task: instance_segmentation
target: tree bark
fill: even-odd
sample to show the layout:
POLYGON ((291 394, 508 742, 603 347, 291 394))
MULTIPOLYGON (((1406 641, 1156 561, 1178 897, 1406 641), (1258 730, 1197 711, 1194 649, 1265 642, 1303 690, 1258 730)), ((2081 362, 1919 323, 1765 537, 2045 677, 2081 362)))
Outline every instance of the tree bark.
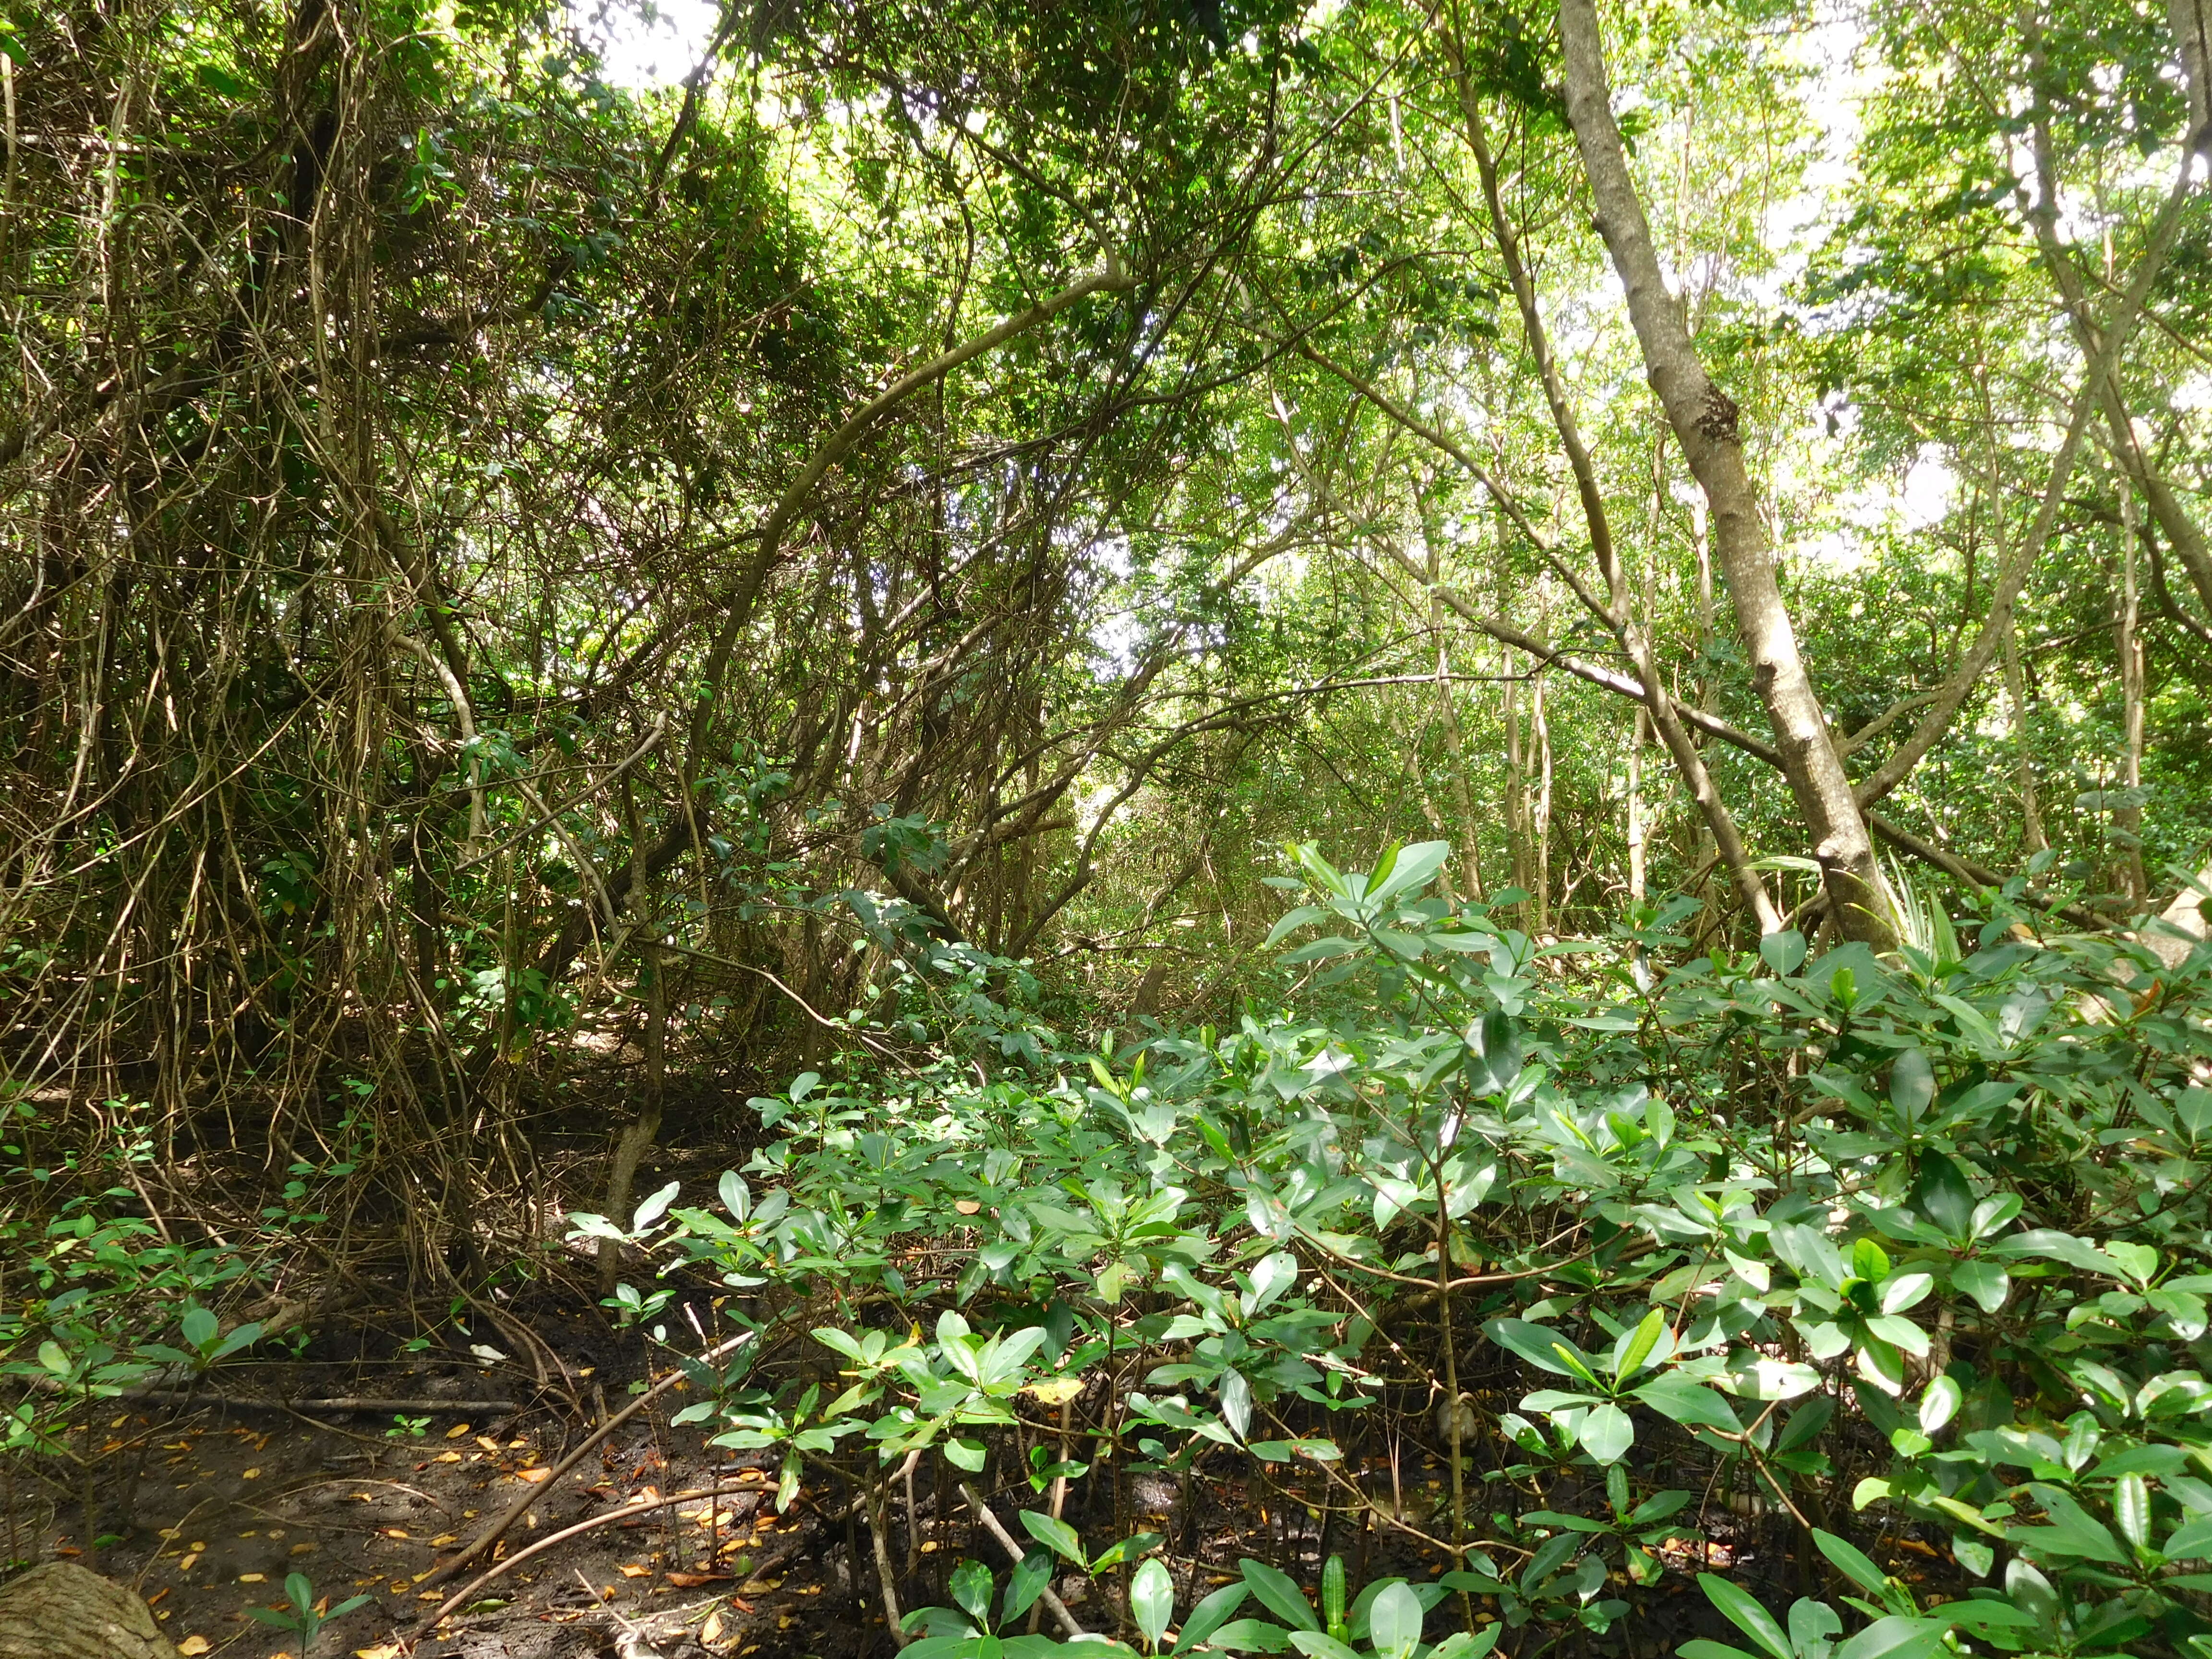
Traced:
POLYGON ((1846 935, 1886 950, 1895 943, 1894 921, 1871 838, 1801 657, 1791 619, 1779 587, 1765 523, 1741 455, 1738 404, 1711 379, 1695 351, 1680 306, 1666 286, 1613 118, 1594 0, 1562 0, 1560 13, 1567 111, 1592 191, 1597 227, 1622 282, 1650 380, 1710 507, 1712 540, 1790 791, 1811 837, 1838 925, 1846 935))
POLYGON ((161 1635, 146 1604, 131 1591, 73 1563, 56 1562, 32 1569, 0 1589, 0 1659, 176 1659, 175 1649, 161 1635))

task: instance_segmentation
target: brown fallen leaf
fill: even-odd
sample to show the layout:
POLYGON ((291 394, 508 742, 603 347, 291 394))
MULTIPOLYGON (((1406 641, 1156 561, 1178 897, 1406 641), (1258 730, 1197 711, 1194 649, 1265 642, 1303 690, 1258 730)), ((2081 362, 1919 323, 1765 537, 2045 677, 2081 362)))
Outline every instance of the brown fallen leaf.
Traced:
POLYGON ((532 1484, 542 1482, 550 1477, 551 1471, 550 1468, 538 1467, 514 1471, 516 1479, 532 1484))
POLYGON ((974 1215, 980 1212, 981 1206, 980 1203, 971 1200, 957 1201, 954 1207, 958 1213, 964 1215, 974 1215))
POLYGON ((619 1571, 624 1577, 635 1578, 649 1576, 652 1571, 651 1566, 637 1564, 625 1564, 619 1566, 619 1571))
POLYGON ((212 1644, 203 1636, 196 1634, 187 1637, 177 1644, 179 1653, 187 1659, 196 1659, 197 1656, 204 1655, 210 1651, 212 1644))
POLYGON ((719 1582, 728 1581, 733 1575, 720 1571, 698 1572, 671 1571, 665 1576, 671 1584, 680 1589, 692 1589, 719 1582))

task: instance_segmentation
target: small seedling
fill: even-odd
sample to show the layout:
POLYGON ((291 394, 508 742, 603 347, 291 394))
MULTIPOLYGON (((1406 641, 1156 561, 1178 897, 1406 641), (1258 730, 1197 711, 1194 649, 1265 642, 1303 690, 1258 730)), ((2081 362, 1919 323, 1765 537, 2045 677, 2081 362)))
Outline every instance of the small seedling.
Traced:
POLYGON ((410 1417, 403 1414, 395 1414, 393 1426, 386 1431, 386 1437, 397 1440, 402 1438, 421 1438, 427 1435, 432 1419, 428 1416, 410 1417))
POLYGON ((250 1607, 247 1611, 252 1619, 294 1633, 298 1638, 299 1651, 303 1659, 322 1626, 367 1604, 370 1597, 359 1594, 332 1608, 327 1606, 327 1597, 319 1605, 309 1577, 295 1571, 286 1577, 285 1589, 290 1605, 284 1608, 250 1607))

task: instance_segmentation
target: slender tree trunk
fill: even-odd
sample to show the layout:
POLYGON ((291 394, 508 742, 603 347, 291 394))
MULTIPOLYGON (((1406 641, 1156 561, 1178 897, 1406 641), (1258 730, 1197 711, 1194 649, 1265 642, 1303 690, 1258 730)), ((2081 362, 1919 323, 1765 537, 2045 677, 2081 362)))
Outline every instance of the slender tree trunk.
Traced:
POLYGON ((1470 896, 1480 899, 1483 890, 1479 858, 1479 836, 1468 775, 1463 733, 1449 678, 1451 671, 1449 641, 1444 625, 1445 606, 1436 587, 1442 581, 1442 538, 1424 490, 1419 495, 1427 570, 1431 585, 1429 601, 1431 625, 1437 640, 1436 699, 1445 739, 1455 823, 1449 837, 1459 845, 1462 885, 1470 896))
MULTIPOLYGON (((2124 750, 2122 785, 2132 804, 2141 786, 2144 732, 2145 664, 2141 637, 2137 571, 2138 513, 2132 492, 2123 479, 2119 490, 2124 525, 2119 558, 2119 580, 2115 612, 2114 642, 2119 665, 2123 708, 2124 750)), ((2130 899, 2141 906, 2149 896, 2142 851, 2144 814, 2139 803, 2116 807, 2111 817, 2121 854, 2117 861, 2122 885, 2130 899)))
POLYGON ((1524 920, 1532 918, 1534 884, 1529 852, 1528 817, 1516 662, 1510 648, 1501 648, 1502 717, 1505 736, 1505 823, 1512 884, 1527 896, 1521 907, 1524 920))
POLYGON ((1765 524, 1742 458, 1737 404, 1711 380, 1696 355, 1680 305, 1666 287, 1614 120, 1594 0, 1562 0, 1560 13, 1567 110, 1591 188, 1596 222, 1624 288, 1650 382, 1711 509, 1712 538, 1788 783, 1810 836, 1838 926, 1847 936, 1887 949, 1896 941, 1892 910, 1869 834, 1800 654, 1793 624, 1781 592, 1765 524))
POLYGON ((2049 845, 2040 813, 2022 671, 2019 654, 2016 628, 2008 622, 2004 640, 2004 665, 2010 726, 2014 748, 2016 786, 2021 811, 2024 851, 2029 857, 2045 849, 2049 845))
POLYGON ((1639 707, 1632 724, 1627 754, 1625 817, 1629 896, 1632 902, 1641 903, 1646 896, 1646 831, 1643 799, 1643 753, 1645 739, 1646 712, 1639 707))
POLYGON ((1540 934, 1549 933, 1552 924, 1550 894, 1550 846, 1553 780, 1553 759, 1546 708, 1545 678, 1540 672, 1531 682, 1531 737, 1539 775, 1529 836, 1532 852, 1532 876, 1534 883, 1532 931, 1540 934))

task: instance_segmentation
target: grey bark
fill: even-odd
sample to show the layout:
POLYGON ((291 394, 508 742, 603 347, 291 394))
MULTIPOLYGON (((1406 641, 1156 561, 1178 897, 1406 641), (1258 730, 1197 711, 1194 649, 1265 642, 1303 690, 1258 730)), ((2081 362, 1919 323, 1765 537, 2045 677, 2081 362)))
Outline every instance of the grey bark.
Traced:
POLYGON ((1567 112, 1592 192, 1596 225, 1621 279, 1650 380, 1710 507, 1712 546, 1735 606, 1738 626, 1772 731, 1783 772, 1813 842, 1838 923, 1846 935, 1886 949, 1896 940, 1892 909, 1870 835, 1804 665, 1777 575, 1762 513, 1742 459, 1736 403, 1715 383, 1697 356, 1680 306, 1667 288, 1614 119, 1594 0, 1562 0, 1560 13, 1567 112))
POLYGON ((145 1602, 129 1590, 73 1563, 56 1562, 34 1568, 0 1588, 0 1659, 176 1659, 176 1650, 161 1632, 145 1602))

